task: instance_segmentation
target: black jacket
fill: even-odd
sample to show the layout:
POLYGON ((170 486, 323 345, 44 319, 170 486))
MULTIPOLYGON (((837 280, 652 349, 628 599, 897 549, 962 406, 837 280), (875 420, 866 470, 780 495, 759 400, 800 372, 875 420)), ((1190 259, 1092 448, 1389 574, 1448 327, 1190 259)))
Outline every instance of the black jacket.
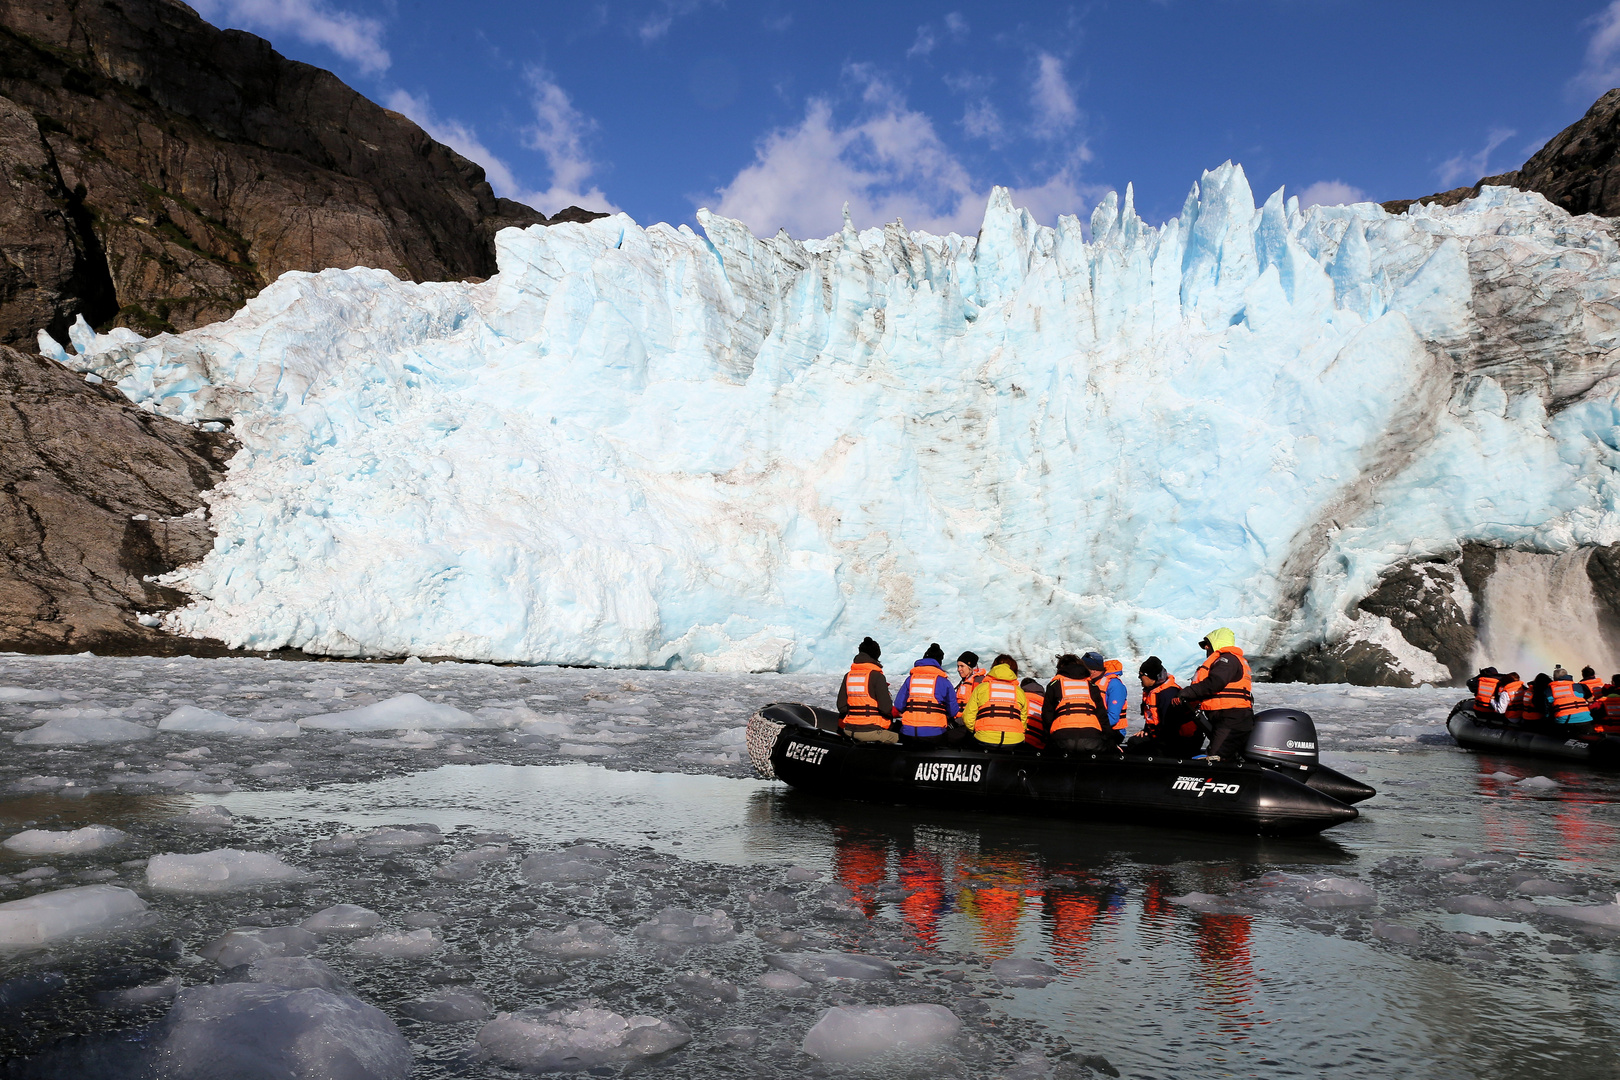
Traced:
MULTIPOLYGON (((892 718, 894 713, 892 697, 884 674, 879 670, 871 673, 868 680, 868 692, 881 710, 885 718, 892 718)), ((849 711, 846 688, 846 679, 841 677, 837 697, 837 710, 840 716, 847 716, 849 711)), ((851 664, 878 664, 877 660, 864 653, 857 653, 851 664)))
MULTIPOLYGON (((1048 685, 1043 698, 1043 715, 1048 733, 1057 715, 1057 710, 1062 700, 1061 684, 1055 677, 1048 685)), ((1093 682, 1090 688, 1094 708, 1107 734, 1117 742, 1123 737, 1118 731, 1106 729, 1107 707, 1105 698, 1098 684, 1093 682)), ((1057 675, 1068 679, 1085 679, 1097 675, 1082 664, 1072 661, 1058 664, 1057 675)))
POLYGON ((1190 704, 1196 704, 1216 695, 1231 683, 1241 679, 1243 672, 1242 663, 1230 655, 1222 655, 1211 665, 1208 675, 1204 679, 1191 684, 1181 689, 1180 700, 1190 704))

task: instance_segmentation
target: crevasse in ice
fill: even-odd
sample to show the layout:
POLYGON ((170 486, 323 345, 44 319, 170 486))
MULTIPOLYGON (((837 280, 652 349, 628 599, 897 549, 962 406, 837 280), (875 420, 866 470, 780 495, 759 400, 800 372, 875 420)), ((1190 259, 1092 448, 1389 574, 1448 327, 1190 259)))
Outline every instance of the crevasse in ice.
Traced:
POLYGON ((1041 227, 996 189, 977 238, 909 233, 899 224, 807 242, 752 236, 740 223, 699 212, 702 232, 613 218, 499 234, 500 274, 484 283, 413 284, 371 269, 286 274, 230 320, 175 337, 74 329, 75 356, 46 341, 45 352, 108 379, 149 409, 194 422, 229 420, 244 446, 213 499, 214 552, 174 578, 196 598, 167 625, 253 648, 739 670, 838 668, 867 632, 905 653, 928 642, 1036 656, 1079 645, 1184 664, 1211 625, 1230 624, 1253 653, 1276 656, 1309 642, 1381 631, 1348 611, 1392 563, 1472 539, 1549 550, 1620 540, 1615 511, 1617 244, 1601 220, 1571 217, 1535 195, 1494 187, 1456 208, 1300 207, 1279 191, 1258 208, 1241 168, 1206 172, 1178 217, 1155 229, 1112 195, 1091 215, 1089 240, 1074 216, 1041 227))

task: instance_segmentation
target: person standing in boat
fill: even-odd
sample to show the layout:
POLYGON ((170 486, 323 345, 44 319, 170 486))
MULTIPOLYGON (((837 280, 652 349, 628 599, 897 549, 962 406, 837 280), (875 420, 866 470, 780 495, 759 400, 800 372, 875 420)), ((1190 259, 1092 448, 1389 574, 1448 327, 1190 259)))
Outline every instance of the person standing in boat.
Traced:
POLYGON ((901 740, 907 744, 930 745, 960 742, 957 732, 966 733, 952 724, 960 711, 954 687, 942 667, 944 652, 938 644, 929 644, 922 658, 916 661, 903 683, 895 700, 895 712, 901 722, 900 731, 901 740))
POLYGON ((1241 649, 1235 645, 1235 636, 1229 628, 1222 627, 1212 631, 1199 643, 1208 655, 1191 683, 1181 691, 1180 700, 1185 704, 1202 709, 1212 726, 1207 760, 1217 762, 1241 749, 1245 737, 1254 729, 1254 718, 1251 670, 1241 649))
POLYGON ((974 687, 963 708, 963 721, 977 742, 989 746, 1010 746, 1024 743, 1028 711, 1027 697, 1019 684, 1016 660, 1006 654, 1000 654, 995 659, 986 677, 974 687))
POLYGON ((863 639, 849 671, 844 678, 836 697, 841 729, 859 742, 898 743, 899 735, 892 730, 891 718, 894 714, 890 692, 879 662, 881 648, 871 637, 863 639))

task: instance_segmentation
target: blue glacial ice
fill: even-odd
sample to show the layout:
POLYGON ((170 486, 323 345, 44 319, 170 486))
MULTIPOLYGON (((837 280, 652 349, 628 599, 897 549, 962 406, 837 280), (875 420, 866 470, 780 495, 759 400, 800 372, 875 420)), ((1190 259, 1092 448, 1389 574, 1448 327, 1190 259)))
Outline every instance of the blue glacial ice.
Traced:
MULTIPOLYGON (((1395 632, 1353 605, 1396 562, 1478 541, 1554 552, 1620 540, 1615 481, 1620 439, 1609 353, 1616 342, 1620 247, 1598 218, 1573 218, 1534 195, 1496 187, 1455 208, 1300 207, 1280 191, 1257 208, 1244 172, 1229 164, 1202 175, 1178 217, 1154 228, 1111 194, 1091 216, 1041 227, 996 189, 977 238, 908 232, 899 224, 812 241, 754 237, 740 223, 699 212, 701 232, 614 217, 499 234, 500 274, 483 283, 410 284, 375 269, 286 274, 230 320, 178 336, 73 330, 74 353, 43 341, 46 354, 112 382, 146 409, 200 425, 229 420, 243 447, 210 502, 215 549, 171 581, 195 598, 165 625, 251 648, 744 671, 837 669, 866 632, 907 651, 933 640, 1033 657, 1083 645, 1185 665, 1211 624, 1228 624, 1261 656, 1353 635, 1380 641, 1395 632)), ((1430 655, 1389 642, 1418 677, 1445 677, 1430 655)))

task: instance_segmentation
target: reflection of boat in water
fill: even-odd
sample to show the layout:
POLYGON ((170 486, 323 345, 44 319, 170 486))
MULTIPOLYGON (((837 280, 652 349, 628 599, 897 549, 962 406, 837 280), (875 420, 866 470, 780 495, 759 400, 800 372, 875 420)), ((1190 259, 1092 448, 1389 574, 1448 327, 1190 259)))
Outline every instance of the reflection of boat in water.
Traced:
POLYGON ((1457 702, 1448 717, 1447 728, 1458 744, 1466 749, 1511 755, 1522 755, 1582 762, 1605 768, 1620 768, 1620 738, 1610 735, 1594 740, 1568 739, 1552 734, 1516 727, 1481 722, 1474 714, 1474 703, 1472 698, 1457 702))
POLYGON ((1281 835, 1315 833, 1359 816, 1349 802, 1371 797, 1373 789, 1319 764, 1314 726, 1308 715, 1296 710, 1269 710, 1259 715, 1242 762, 1211 764, 1201 761, 1093 755, 1054 758, 1025 753, 988 753, 974 745, 924 749, 852 741, 838 731, 836 715, 806 705, 778 704, 762 708, 748 723, 749 752, 757 772, 804 791, 836 798, 952 808, 981 813, 1012 813, 1178 826, 1196 829, 1281 835))

